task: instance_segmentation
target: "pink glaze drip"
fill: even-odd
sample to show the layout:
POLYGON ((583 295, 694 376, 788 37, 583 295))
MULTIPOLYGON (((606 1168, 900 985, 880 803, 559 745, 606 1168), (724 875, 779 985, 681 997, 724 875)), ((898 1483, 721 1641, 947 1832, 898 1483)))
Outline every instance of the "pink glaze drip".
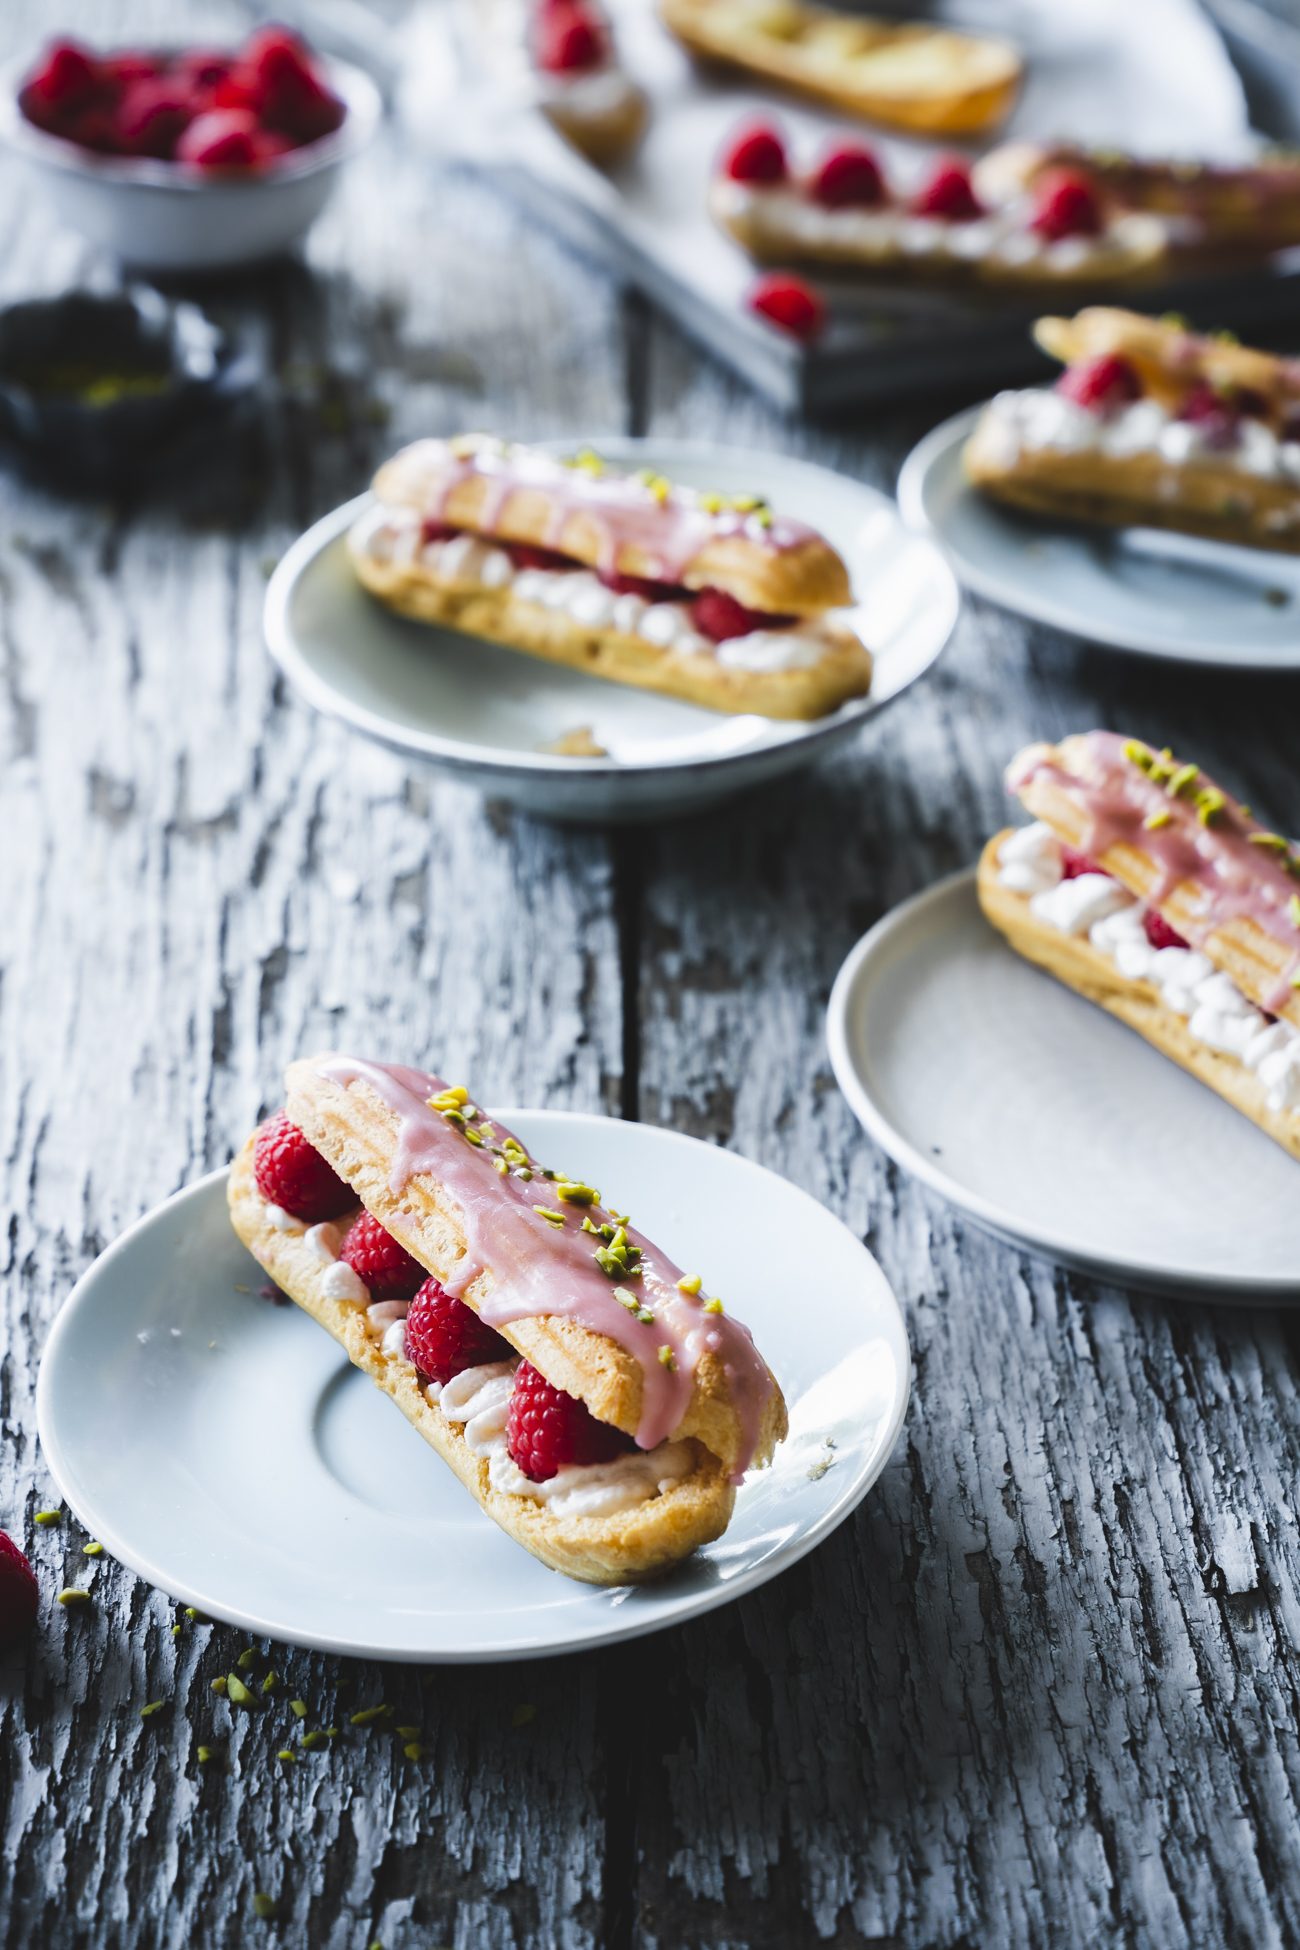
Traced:
POLYGON ((790 518, 773 518, 766 527, 754 514, 728 508, 710 513, 686 490, 675 489, 660 501, 642 481, 609 470, 598 476, 527 447, 509 447, 504 452, 488 447, 459 456, 444 446, 445 458, 430 475, 425 517, 442 520, 454 489, 469 478, 486 477, 491 483, 478 531, 491 533, 499 524, 510 496, 520 488, 542 488, 553 504, 544 546, 556 547, 570 515, 579 511, 594 520, 600 536, 599 568, 606 573, 615 572, 622 547, 643 549, 650 564, 649 579, 679 583, 688 564, 708 543, 736 536, 775 552, 785 552, 821 538, 816 530, 790 518))
MULTIPOLYGON (((741 1449, 733 1479, 738 1482, 752 1460, 771 1379, 746 1327, 730 1316, 704 1312, 701 1297, 692 1298, 676 1289, 682 1270, 630 1224, 627 1238, 641 1250, 640 1276, 619 1283, 596 1264, 592 1250, 602 1242, 580 1229, 584 1215, 595 1224, 616 1223, 607 1206, 564 1206, 538 1169, 530 1181, 497 1173, 489 1151, 472 1146, 427 1100, 448 1088, 440 1078, 412 1069, 339 1056, 321 1062, 317 1073, 345 1089, 355 1081, 367 1085, 398 1117, 397 1147, 389 1184, 398 1196, 412 1177, 427 1172, 457 1200, 466 1239, 465 1257, 444 1285, 457 1298, 490 1265, 494 1286, 477 1311, 492 1327, 543 1315, 568 1317, 618 1343, 640 1364, 644 1386, 637 1444, 648 1451, 669 1437, 678 1426, 691 1398, 695 1368, 706 1349, 721 1357, 741 1427, 741 1449), (653 1325, 641 1324, 614 1296, 621 1283, 656 1314, 653 1325), (532 1209, 540 1204, 566 1213, 564 1228, 555 1227, 532 1209), (659 1359, 662 1345, 673 1350, 672 1368, 659 1359)), ((512 1135, 493 1119, 498 1146, 512 1135)))
MULTIPOLYGON (((1283 1014, 1297 999, 1293 978, 1300 973, 1300 931, 1289 910, 1300 885, 1273 850, 1250 843, 1249 835, 1268 831, 1225 792, 1222 812, 1209 826, 1198 819, 1194 796, 1173 798, 1125 755, 1126 738, 1103 730, 1085 734, 1087 775, 1081 777, 1053 761, 1033 758, 1013 762, 1006 775, 1007 788, 1018 795, 1036 779, 1047 778, 1067 792, 1089 819, 1083 850, 1097 858, 1116 842, 1132 844, 1156 861, 1160 876, 1149 898, 1157 906, 1179 886, 1194 886, 1199 909, 1192 923, 1179 919, 1178 928, 1197 947, 1228 921, 1248 918, 1286 948, 1292 958, 1275 991, 1263 998, 1266 1010, 1283 1014), (1168 823, 1152 830, 1144 826, 1145 817, 1156 811, 1170 814, 1168 823)), ((1221 790, 1202 772, 1195 788, 1221 790)))

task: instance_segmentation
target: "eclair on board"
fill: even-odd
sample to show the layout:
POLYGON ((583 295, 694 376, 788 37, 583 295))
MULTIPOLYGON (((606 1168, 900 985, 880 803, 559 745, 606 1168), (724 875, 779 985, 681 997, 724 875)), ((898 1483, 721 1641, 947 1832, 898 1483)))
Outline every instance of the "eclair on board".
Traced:
POLYGON ((871 655, 839 612, 853 601, 846 565, 828 541, 809 526, 775 512, 757 495, 725 495, 686 488, 652 472, 622 474, 589 450, 566 459, 487 435, 417 441, 379 469, 373 499, 348 538, 352 561, 363 586, 393 610, 620 682, 667 692, 716 709, 799 719, 817 718, 870 689, 871 655))

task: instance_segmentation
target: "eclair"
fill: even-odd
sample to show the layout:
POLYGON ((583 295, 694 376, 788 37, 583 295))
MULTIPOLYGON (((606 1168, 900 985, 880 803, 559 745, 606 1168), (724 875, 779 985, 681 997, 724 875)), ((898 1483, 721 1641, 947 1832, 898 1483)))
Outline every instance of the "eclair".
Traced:
POLYGON ((290 1066, 285 1108, 258 1128, 231 1165, 228 1198, 234 1230, 276 1285, 331 1333, 355 1364, 388 1394, 498 1525, 548 1566, 578 1580, 609 1586, 656 1577, 725 1530, 745 1471, 766 1464, 788 1428, 782 1392, 743 1324, 591 1187, 540 1164, 518 1139, 474 1104, 466 1090, 416 1070, 326 1054, 290 1066))
POLYGON ((622 64, 613 27, 599 0, 458 0, 457 29, 471 65, 482 68, 496 80, 515 87, 589 161, 601 168, 617 164, 633 149, 643 133, 648 114, 647 96, 622 64))
POLYGON ((1039 344, 1066 367, 1054 388, 1003 392, 986 406, 964 450, 965 473, 975 486, 999 500, 1035 513, 1101 524, 1158 526, 1240 544, 1293 552, 1300 548, 1300 362, 1240 346, 1233 338, 1194 335, 1180 321, 1092 307, 1071 318, 1043 318, 1034 329, 1039 344))
POLYGON ((1047 177, 1062 171, 1083 174, 1127 209, 1158 215, 1177 224, 1185 238, 1226 257, 1270 254, 1300 242, 1300 153, 1274 150, 1250 162, 1225 164, 1133 156, 1118 150, 1091 150, 1069 143, 1042 145, 1016 141, 990 152, 977 166, 976 175, 981 191, 999 203, 1030 192, 1047 177))
POLYGON ((1127 1024, 1300 1159, 1300 846, 1263 826, 1197 767, 1133 739, 1098 731, 1027 747, 1008 767, 1007 786, 1033 816, 1033 824, 1000 832, 985 847, 976 878, 981 909, 1017 952, 1127 1024))
POLYGON ((1023 73, 1022 59, 1011 44, 1001 39, 956 32, 925 23, 900 23, 841 13, 797 0, 660 0, 661 17, 670 31, 692 54, 733 68, 825 104, 839 112, 917 134, 963 137, 985 133, 1003 120, 1013 105, 1023 73))
POLYGON ((775 511, 758 495, 729 496, 680 486, 653 472, 622 474, 588 450, 568 459, 484 435, 416 441, 379 469, 372 500, 350 532, 349 550, 357 575, 373 596, 400 613, 615 681, 671 694, 720 711, 756 713, 779 719, 816 719, 870 690, 871 655, 839 612, 853 601, 845 563, 823 535, 775 511))
POLYGON ((959 156, 940 158, 909 183, 891 180, 879 155, 860 141, 839 141, 803 163, 791 162, 780 130, 765 124, 743 130, 723 155, 711 188, 710 207, 715 220, 755 261, 896 284, 954 285, 970 292, 1062 294, 1078 299, 1210 268, 1228 256, 1236 262, 1276 247, 1257 227, 1228 242, 1221 227, 1185 211, 1125 200, 1125 183, 1078 161, 1027 173, 1015 166, 1024 146, 995 150, 973 167, 959 156))

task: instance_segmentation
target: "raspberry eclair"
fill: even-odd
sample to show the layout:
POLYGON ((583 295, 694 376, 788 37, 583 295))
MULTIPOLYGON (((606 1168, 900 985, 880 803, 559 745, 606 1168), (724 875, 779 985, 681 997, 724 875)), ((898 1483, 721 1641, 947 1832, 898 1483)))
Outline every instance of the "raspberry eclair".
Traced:
POLYGON ((1186 213, 1125 201, 1122 184, 1080 162, 1059 164, 1024 177, 996 150, 973 167, 959 155, 939 159, 909 185, 890 180, 880 156, 859 140, 839 141, 803 165, 791 164, 780 130, 765 123, 743 130, 724 153, 709 196, 713 217, 757 263, 808 268, 897 284, 914 283, 1074 297, 1145 284, 1277 247, 1244 231, 1229 252, 1221 229, 1186 213))
POLYGON ((606 168, 620 162, 635 146, 644 131, 648 112, 647 96, 622 65, 612 25, 599 0, 461 0, 457 12, 458 32, 470 63, 517 90, 550 121, 557 131, 593 164, 606 168))
POLYGON ((498 1524, 548 1566, 582 1581, 614 1585, 658 1576, 726 1529, 743 1473, 767 1462, 788 1428, 781 1391, 744 1327, 591 1187, 541 1166, 518 1140, 474 1105, 465 1090, 415 1070, 328 1054, 296 1063, 288 1070, 286 1109, 260 1126, 231 1165, 228 1199, 235 1232, 275 1282, 340 1342, 352 1361, 388 1394, 498 1524))
POLYGON ((979 135, 998 125, 1011 110, 1024 67, 1018 52, 1004 40, 950 31, 927 23, 901 23, 841 13, 797 0, 660 0, 661 17, 668 28, 695 56, 722 63, 825 104, 838 111, 912 133, 945 136, 979 135))
POLYGON ((1070 319, 1045 318, 1034 329, 1039 344, 1067 368, 1053 390, 1005 391, 988 404, 965 448, 964 463, 969 480, 994 498, 1037 513, 1105 524, 1159 526, 1240 544, 1293 552, 1300 548, 1300 363, 1238 345, 1234 339, 1195 335, 1179 321, 1093 307, 1070 319))
POLYGON ((1300 846, 1265 828, 1194 765, 1108 732, 1097 731, 1027 748, 1008 769, 1007 784, 1034 817, 1034 824, 1001 832, 987 844, 978 869, 978 895, 983 912, 1016 951, 1120 1019, 1231 1104, 1300 1160, 1300 846))
POLYGON ((717 710, 805 720, 821 717, 870 689, 871 655, 837 612, 853 601, 842 558, 816 530, 773 512, 759 496, 728 496, 692 490, 649 471, 633 476, 618 472, 588 450, 565 462, 543 451, 481 435, 415 442, 378 470, 373 498, 348 537, 351 558, 362 584, 391 609, 621 683, 668 693, 717 710))

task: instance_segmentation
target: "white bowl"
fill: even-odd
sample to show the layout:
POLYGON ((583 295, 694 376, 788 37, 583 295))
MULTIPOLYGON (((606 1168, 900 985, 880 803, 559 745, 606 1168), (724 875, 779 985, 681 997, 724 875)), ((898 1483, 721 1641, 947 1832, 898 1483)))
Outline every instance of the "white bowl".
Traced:
POLYGON ((283 251, 305 233, 328 202, 342 165, 371 137, 382 109, 378 90, 367 75, 351 65, 331 60, 320 63, 347 111, 337 131, 247 176, 207 174, 164 161, 99 155, 30 124, 19 106, 18 91, 32 65, 31 56, 0 69, 0 136, 25 162, 64 221, 135 268, 156 273, 213 271, 263 259, 283 251))

